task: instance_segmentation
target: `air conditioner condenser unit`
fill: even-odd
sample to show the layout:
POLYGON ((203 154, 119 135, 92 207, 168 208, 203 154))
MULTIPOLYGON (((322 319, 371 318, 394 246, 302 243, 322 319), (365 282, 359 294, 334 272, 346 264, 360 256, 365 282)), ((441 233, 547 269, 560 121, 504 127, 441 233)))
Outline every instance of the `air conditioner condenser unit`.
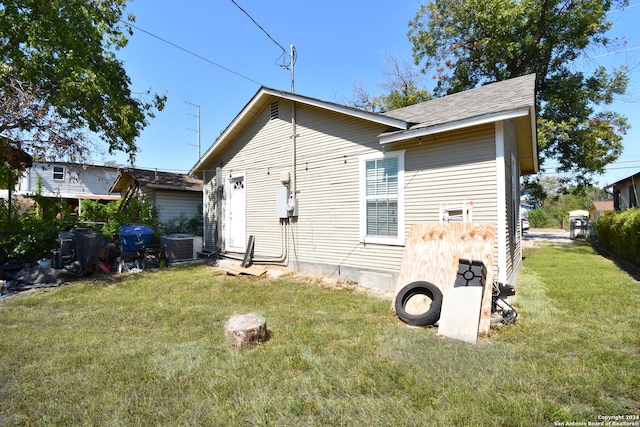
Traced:
POLYGON ((161 237, 161 243, 164 247, 167 258, 170 261, 185 261, 194 259, 194 236, 187 234, 173 234, 161 237))

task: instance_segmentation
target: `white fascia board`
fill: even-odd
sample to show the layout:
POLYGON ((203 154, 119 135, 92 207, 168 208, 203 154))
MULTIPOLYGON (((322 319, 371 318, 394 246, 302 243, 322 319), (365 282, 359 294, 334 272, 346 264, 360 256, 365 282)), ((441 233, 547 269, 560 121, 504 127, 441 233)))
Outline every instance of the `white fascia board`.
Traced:
POLYGON ((382 145, 399 142, 418 137, 424 136, 485 124, 529 115, 531 112, 529 107, 521 109, 494 113, 481 116, 430 126, 379 136, 379 141, 382 145))
POLYGON ((533 158, 534 164, 534 170, 539 172, 539 155, 538 151, 537 130, 537 117, 535 112, 535 108, 533 105, 530 109, 530 115, 532 134, 532 151, 534 154, 533 158))
POLYGON ((405 130, 409 128, 410 124, 402 120, 392 118, 375 113, 366 112, 332 103, 322 101, 290 93, 267 88, 262 88, 250 101, 225 129, 211 146, 191 169, 188 174, 193 175, 200 171, 203 165, 222 143, 230 132, 234 129, 237 124, 242 122, 247 114, 252 110, 253 106, 259 102, 264 95, 269 95, 312 106, 381 124, 398 129, 405 130))
POLYGON ((298 95, 294 93, 284 92, 271 89, 264 89, 264 93, 308 105, 350 116, 370 121, 392 127, 405 130, 409 128, 410 124, 402 120, 396 119, 379 114, 360 110, 316 99, 298 95))
POLYGON ((241 123, 245 116, 251 111, 253 106, 258 102, 262 95, 265 91, 263 88, 258 94, 253 97, 250 101, 232 121, 223 131, 204 154, 191 169, 188 174, 188 175, 192 176, 201 170, 202 166, 213 153, 220 147, 227 136, 235 127, 239 123, 241 123))

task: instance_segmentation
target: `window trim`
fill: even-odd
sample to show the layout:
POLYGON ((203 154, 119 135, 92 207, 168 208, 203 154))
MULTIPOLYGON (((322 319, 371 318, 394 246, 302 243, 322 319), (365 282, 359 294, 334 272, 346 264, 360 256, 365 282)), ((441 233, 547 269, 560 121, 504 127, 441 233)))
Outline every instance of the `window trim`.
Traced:
POLYGON ((52 169, 52 176, 53 180, 58 181, 64 181, 65 179, 65 167, 63 166, 58 166, 60 165, 56 166, 53 166, 52 169), (57 178, 56 175, 60 175, 62 176, 61 178, 57 178), (61 171, 56 171, 56 168, 60 168, 61 171))
POLYGON ((396 150, 398 151, 380 152, 359 156, 359 184, 360 189, 359 198, 359 220, 360 242, 364 243, 392 245, 401 246, 405 245, 406 232, 405 229, 405 199, 404 184, 405 154, 406 150, 396 150), (398 237, 367 235, 367 207, 366 184, 366 162, 373 160, 380 160, 390 158, 398 158, 398 193, 397 198, 398 208, 398 237))

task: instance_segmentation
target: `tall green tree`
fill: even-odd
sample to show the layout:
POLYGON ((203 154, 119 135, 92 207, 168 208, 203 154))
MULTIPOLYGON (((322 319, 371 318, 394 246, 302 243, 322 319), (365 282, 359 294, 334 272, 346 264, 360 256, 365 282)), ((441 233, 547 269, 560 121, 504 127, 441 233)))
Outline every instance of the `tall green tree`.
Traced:
POLYGON ((1 144, 11 144, 41 158, 53 158, 68 157, 75 160, 86 153, 87 133, 95 133, 107 144, 109 153, 120 151, 128 153, 132 162, 137 150, 136 139, 155 111, 163 109, 165 97, 149 92, 141 97, 131 92, 131 81, 115 52, 126 45, 132 29, 122 19, 127 0, 0 0, 0 93, 3 108, 0 114, 1 144))
POLYGON ((434 97, 432 94, 425 86, 420 86, 421 76, 419 69, 414 65, 401 60, 399 57, 388 57, 386 61, 384 73, 384 80, 380 85, 385 92, 377 97, 372 97, 360 84, 354 85, 354 96, 351 103, 355 107, 375 112, 384 112, 401 108, 430 100, 434 97))
POLYGON ((413 45, 414 59, 424 72, 431 73, 436 81, 436 94, 441 95, 466 90, 480 85, 534 73, 537 77, 538 140, 542 161, 554 159, 559 165, 559 172, 566 172, 569 181, 588 184, 595 174, 602 174, 606 165, 616 160, 622 152, 622 138, 628 127, 627 118, 609 109, 615 95, 625 93, 628 81, 627 70, 623 67, 610 70, 600 67, 590 74, 580 71, 576 65, 576 60, 587 57, 587 49, 597 46, 611 46, 611 41, 605 36, 612 24, 607 21, 607 13, 614 7, 624 8, 628 1, 594 0, 433 0, 422 6, 410 24, 409 38, 413 45))

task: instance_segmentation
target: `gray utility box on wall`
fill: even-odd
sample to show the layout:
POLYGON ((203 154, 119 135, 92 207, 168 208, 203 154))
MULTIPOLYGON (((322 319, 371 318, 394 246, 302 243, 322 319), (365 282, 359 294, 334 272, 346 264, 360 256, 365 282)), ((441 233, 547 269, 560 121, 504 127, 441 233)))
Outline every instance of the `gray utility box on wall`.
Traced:
POLYGON ((290 194, 289 187, 286 185, 282 185, 276 188, 276 213, 278 218, 284 219, 289 217, 289 213, 287 208, 287 204, 289 200, 290 194))
POLYGON ((291 217, 298 217, 298 202, 296 198, 291 195, 290 191, 289 186, 284 184, 276 188, 276 213, 277 217, 281 219, 285 219, 291 217))
POLYGON ((194 259, 194 242, 195 236, 188 234, 173 234, 171 235, 161 237, 161 243, 165 249, 165 252, 169 261, 185 261, 194 259))

